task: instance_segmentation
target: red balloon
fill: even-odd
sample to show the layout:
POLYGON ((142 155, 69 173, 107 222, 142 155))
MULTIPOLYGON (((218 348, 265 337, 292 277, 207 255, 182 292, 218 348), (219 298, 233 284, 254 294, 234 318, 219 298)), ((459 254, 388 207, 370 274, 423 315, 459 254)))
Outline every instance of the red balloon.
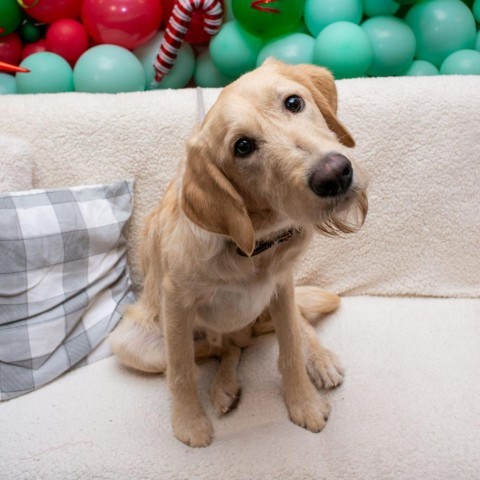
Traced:
POLYGON ((162 18, 162 6, 160 0, 84 0, 82 8, 82 21, 89 35, 98 43, 105 43, 117 45, 132 50, 149 41, 157 32, 160 26, 162 18))
POLYGON ((39 40, 39 41, 27 44, 25 46, 23 49, 22 56, 22 60, 32 54, 47 51, 46 42, 44 39, 39 40))
POLYGON ((47 31, 45 40, 48 51, 60 55, 73 66, 77 60, 89 47, 89 37, 83 25, 77 21, 72 19, 61 19, 51 24, 47 31))
POLYGON ((65 18, 78 18, 80 15, 82 0, 18 0, 18 2, 23 9, 28 15, 41 22, 48 23, 52 23, 57 20, 65 18))
POLYGON ((14 65, 18 65, 21 60, 22 48, 22 44, 20 38, 16 32, 0 37, 0 61, 14 65))

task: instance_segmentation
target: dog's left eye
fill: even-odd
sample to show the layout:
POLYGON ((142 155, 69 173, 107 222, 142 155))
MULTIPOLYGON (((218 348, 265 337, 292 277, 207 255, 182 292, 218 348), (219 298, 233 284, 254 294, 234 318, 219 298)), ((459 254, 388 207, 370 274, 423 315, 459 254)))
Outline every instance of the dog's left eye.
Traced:
POLYGON ((301 112, 304 108, 305 104, 304 100, 300 97, 296 95, 292 95, 287 98, 284 103, 286 109, 293 113, 297 113, 301 112))
POLYGON ((241 138, 235 143, 234 148, 234 152, 235 156, 240 157, 245 157, 250 154, 256 149, 256 145, 254 141, 254 140, 247 138, 241 138))

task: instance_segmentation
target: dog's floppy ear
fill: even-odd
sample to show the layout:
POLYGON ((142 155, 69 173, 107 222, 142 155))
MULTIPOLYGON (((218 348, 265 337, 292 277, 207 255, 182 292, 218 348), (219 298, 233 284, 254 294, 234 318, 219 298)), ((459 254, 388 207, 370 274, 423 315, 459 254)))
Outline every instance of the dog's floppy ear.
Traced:
POLYGON ((226 176, 207 154, 205 147, 200 147, 191 141, 187 148, 187 160, 183 180, 181 199, 181 207, 186 216, 194 223, 207 231, 228 236, 235 242, 240 249, 248 255, 252 253, 255 247, 255 239, 253 226, 247 212, 246 206, 241 196, 226 176))
POLYGON ((355 147, 355 141, 344 125, 337 119, 337 92, 332 74, 325 68, 312 65, 303 64, 295 66, 295 75, 298 81, 308 88, 311 92, 317 105, 325 119, 330 129, 334 132, 341 143, 348 147, 355 147))

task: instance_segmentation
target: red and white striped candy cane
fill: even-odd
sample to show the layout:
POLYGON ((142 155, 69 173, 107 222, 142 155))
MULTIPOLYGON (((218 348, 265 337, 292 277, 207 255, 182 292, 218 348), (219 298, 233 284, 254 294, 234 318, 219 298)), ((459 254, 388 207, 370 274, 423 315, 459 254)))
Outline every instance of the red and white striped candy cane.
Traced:
POLYGON ((162 79, 171 69, 177 57, 178 53, 191 21, 193 12, 199 10, 203 12, 205 16, 204 22, 205 22, 204 30, 210 35, 215 35, 220 29, 222 22, 223 9, 220 0, 177 0, 174 7, 165 32, 161 45, 154 64, 155 76, 155 82, 159 83, 162 79))

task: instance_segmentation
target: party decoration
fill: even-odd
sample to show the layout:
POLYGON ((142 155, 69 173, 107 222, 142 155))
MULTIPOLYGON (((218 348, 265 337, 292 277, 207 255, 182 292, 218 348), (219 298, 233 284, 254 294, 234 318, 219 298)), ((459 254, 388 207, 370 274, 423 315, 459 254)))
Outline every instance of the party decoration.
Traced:
POLYGON ((348 22, 336 22, 324 28, 316 39, 313 54, 314 63, 329 68, 337 79, 359 77, 365 76, 367 71, 371 65, 373 60, 373 49, 369 38, 364 29, 354 23, 348 22))
POLYGON ((86 51, 89 45, 89 39, 86 31, 82 24, 75 20, 71 19, 61 19, 51 24, 48 29, 45 37, 47 50, 51 52, 56 53, 61 56, 73 66, 79 57, 86 51))
POLYGON ((73 73, 75 90, 80 92, 103 93, 116 93, 123 92, 140 91, 145 89, 145 72, 139 60, 133 53, 122 47, 114 45, 98 45, 86 51, 77 61, 73 73))
POLYGON ((39 41, 27 44, 23 49, 22 54, 22 60, 33 54, 37 53, 46 52, 47 50, 46 41, 43 39, 39 40, 39 41))
POLYGON ((42 35, 42 28, 37 24, 33 23, 33 21, 24 21, 18 30, 19 35, 24 42, 30 43, 38 41, 42 35))
POLYGON ((17 65, 21 62, 22 45, 21 40, 16 32, 0 37, 0 61, 8 63, 15 65, 17 65))
POLYGON ((475 0, 472 7, 473 14, 477 22, 480 23, 480 0, 475 0))
POLYGON ((436 66, 430 63, 423 60, 415 60, 407 70, 402 75, 409 76, 429 76, 438 75, 439 71, 436 66))
POLYGON ((205 51, 200 54, 196 61, 194 75, 195 84, 200 87, 207 88, 218 88, 223 87, 235 80, 234 78, 223 74, 215 65, 207 49, 205 51))
POLYGON ((9 72, 13 73, 22 72, 26 73, 30 71, 26 68, 21 67, 13 65, 12 65, 8 63, 0 61, 0 71, 9 72))
POLYGON ((398 75, 405 71, 411 64, 414 57, 416 45, 415 35, 409 26, 403 20, 390 16, 378 16, 366 20, 361 26, 369 38, 373 48, 373 60, 371 65, 367 72, 370 76, 383 76, 398 75))
POLYGON ((304 6, 304 0, 232 0, 232 6, 234 17, 244 29, 253 35, 266 39, 276 37, 291 32, 302 17, 304 6))
POLYGON ((0 36, 9 34, 13 32, 17 29, 21 22, 21 10, 17 4, 16 0, 0 0, 0 36))
POLYGON ((51 23, 57 20, 65 18, 79 18, 82 0, 18 0, 19 4, 28 15, 36 20, 46 23, 51 23))
POLYGON ((480 75, 480 52, 476 50, 470 50, 466 49, 464 50, 460 50, 453 53, 446 58, 442 64, 440 69, 440 73, 446 75, 480 75))
POLYGON ((480 51, 480 30, 477 34, 475 45, 475 49, 478 51, 480 51))
POLYGON ((159 88, 163 89, 170 88, 183 88, 188 84, 193 74, 195 66, 195 56, 192 48, 188 43, 183 43, 179 49, 176 61, 174 65, 164 77, 160 83, 154 82, 155 72, 153 65, 155 60, 164 36, 164 32, 160 32, 151 40, 146 44, 140 47, 133 52, 140 61, 145 72, 146 88, 159 88))
POLYGON ((476 32, 475 21, 472 13, 466 5, 460 0, 426 0, 410 8, 405 19, 414 32, 417 40, 416 58, 430 62, 438 68, 446 57, 457 50, 474 48, 476 32))
POLYGON ((214 37, 210 43, 210 54, 213 61, 217 68, 224 74, 235 78, 255 68, 258 55, 263 45, 263 40, 252 35, 246 31, 236 22, 229 22, 224 24, 218 34, 214 37))
POLYGON ((162 3, 158 0, 84 0, 82 5, 81 18, 87 32, 98 44, 111 44, 123 47, 127 49, 134 49, 149 41, 156 33, 160 26, 162 18, 162 3))
POLYGON ((170 70, 175 62, 179 50, 192 19, 193 12, 199 10, 203 12, 205 17, 205 24, 204 29, 210 35, 216 34, 219 30, 222 23, 222 18, 223 10, 219 0, 178 0, 174 7, 165 32, 158 54, 154 63, 155 75, 155 82, 159 83, 162 79, 170 70))
POLYGON ((399 3, 393 0, 363 0, 363 8, 365 16, 371 17, 381 15, 394 15, 398 11, 400 7, 399 3))
POLYGON ((269 57, 274 57, 288 64, 292 64, 313 63, 314 38, 309 35, 301 33, 293 33, 267 43, 260 52, 257 59, 257 66, 259 66, 269 57))
POLYGON ((18 73, 16 76, 16 87, 18 93, 53 93, 73 91, 73 82, 72 69, 66 60, 56 54, 48 52, 42 52, 31 55, 21 62, 20 66, 29 69, 30 73, 18 73))
POLYGON ((11 75, 3 73, 0 73, 0 95, 3 94, 15 94, 16 92, 16 86, 15 77, 11 75))
POLYGON ((362 0, 305 0, 304 20, 307 27, 311 34, 315 37, 329 24, 340 21, 348 21, 354 23, 359 24, 362 18, 363 13, 362 0))

